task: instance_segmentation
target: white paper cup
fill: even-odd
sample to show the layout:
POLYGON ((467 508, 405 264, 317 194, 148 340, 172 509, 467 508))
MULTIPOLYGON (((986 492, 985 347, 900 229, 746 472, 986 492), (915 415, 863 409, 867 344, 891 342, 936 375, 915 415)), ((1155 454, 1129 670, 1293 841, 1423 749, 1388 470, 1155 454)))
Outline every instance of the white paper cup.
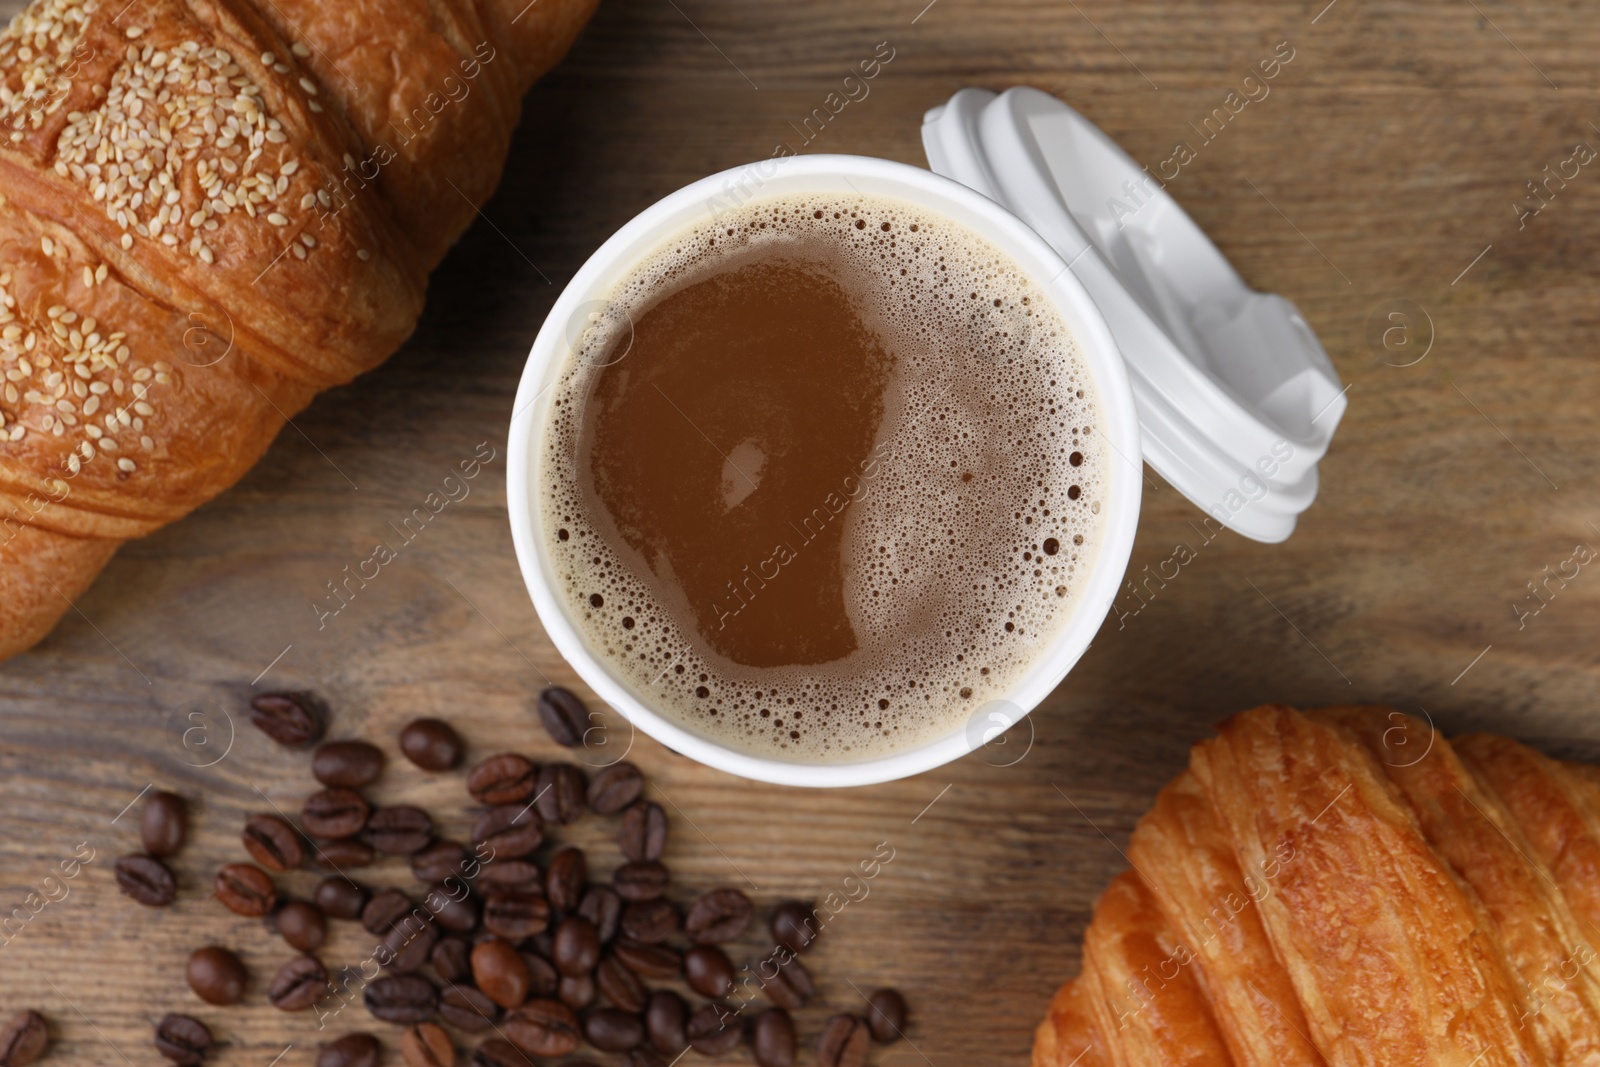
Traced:
POLYGON ((628 222, 590 257, 558 299, 533 344, 516 397, 508 447, 508 507, 516 554, 535 608, 552 642, 593 691, 643 732, 676 751, 708 765, 747 778, 788 785, 830 787, 862 785, 910 776, 963 756, 1038 705, 1074 666, 1100 627, 1121 584, 1135 535, 1142 483, 1140 431, 1122 357, 1097 307, 1061 257, 1017 216, 965 186, 920 168, 873 158, 841 155, 808 155, 762 161, 705 178, 667 196, 628 222), (554 383, 574 344, 573 323, 585 323, 635 267, 672 238, 716 213, 750 200, 803 192, 857 193, 898 199, 963 225, 1001 251, 1050 297, 1073 335, 1099 401, 1098 429, 1109 441, 1102 506, 1103 536, 1074 611, 1008 693, 986 704, 947 735, 890 755, 857 762, 791 762, 751 755, 687 728, 653 708, 649 695, 634 693, 586 644, 558 592, 539 506, 539 447, 554 383))

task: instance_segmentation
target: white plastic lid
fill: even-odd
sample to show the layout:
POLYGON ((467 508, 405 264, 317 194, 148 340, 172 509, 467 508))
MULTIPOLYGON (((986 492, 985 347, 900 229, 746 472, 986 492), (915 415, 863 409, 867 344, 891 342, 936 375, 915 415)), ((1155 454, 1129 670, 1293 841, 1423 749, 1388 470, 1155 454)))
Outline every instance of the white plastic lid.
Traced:
POLYGON ((1052 96, 1031 88, 1015 88, 1001 94, 966 88, 924 116, 923 142, 931 168, 997 201, 1029 224, 1060 254, 1097 303, 1125 357, 1141 427, 1144 459, 1175 488, 1223 525, 1262 543, 1284 541, 1317 493, 1317 469, 1347 404, 1336 372, 1314 333, 1292 301, 1252 290, 1155 178, 1087 119, 1052 96))

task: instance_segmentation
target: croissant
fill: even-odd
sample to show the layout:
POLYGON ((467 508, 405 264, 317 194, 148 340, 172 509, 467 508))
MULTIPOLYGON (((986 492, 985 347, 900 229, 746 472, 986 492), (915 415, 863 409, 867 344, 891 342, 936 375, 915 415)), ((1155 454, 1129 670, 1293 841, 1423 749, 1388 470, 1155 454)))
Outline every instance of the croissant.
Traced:
POLYGON ((1189 770, 1164 789, 1134 832, 1127 854, 1132 867, 1108 887, 1085 934, 1081 974, 1059 991, 1035 1037, 1034 1067, 1097 1063, 1128 1067, 1183 1062, 1391 1067, 1600 1064, 1600 836, 1600 774, 1551 759, 1509 739, 1477 734, 1450 742, 1426 724, 1385 707, 1339 707, 1307 712, 1270 704, 1233 717, 1192 750, 1189 770))
POLYGON ((0 502, 0 658, 33 645, 83 592, 121 544, 176 520, 240 479, 286 422, 319 392, 375 367, 409 336, 422 308, 427 276, 495 189, 527 87, 566 53, 597 0, 35 0, 0 36, 0 502))

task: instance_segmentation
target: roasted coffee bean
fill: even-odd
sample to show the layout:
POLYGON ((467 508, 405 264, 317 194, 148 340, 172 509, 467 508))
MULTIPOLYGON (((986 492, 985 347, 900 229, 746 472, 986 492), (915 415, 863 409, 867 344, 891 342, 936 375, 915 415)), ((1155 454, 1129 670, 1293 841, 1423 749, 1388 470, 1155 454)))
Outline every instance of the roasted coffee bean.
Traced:
POLYGON ((792 1017, 782 1007, 769 1009, 758 1016, 751 1028, 751 1041, 754 1058, 759 1067, 793 1067, 798 1042, 792 1017))
POLYGON ((595 980, 598 993, 618 1008, 636 1014, 645 1010, 649 992, 638 976, 624 965, 613 955, 605 955, 598 964, 595 973, 595 980))
POLYGON ((624 936, 641 943, 654 944, 664 942, 677 933, 680 923, 679 913, 675 905, 662 897, 654 900, 631 902, 623 910, 620 922, 620 929, 624 936))
POLYGON ((453 875, 460 876, 466 862, 467 854, 465 847, 458 842, 443 839, 433 841, 411 854, 410 863, 413 876, 420 882, 435 883, 453 875))
POLYGON ((118 859, 114 866, 115 879, 121 892, 147 907, 159 907, 171 904, 177 896, 177 886, 174 874, 159 860, 146 854, 133 854, 118 859))
POLYGON ((533 1062, 508 1041, 500 1038, 492 1038, 485 1041, 474 1050, 469 1067, 534 1067, 533 1062))
POLYGON ((688 1044, 686 1029, 689 1013, 688 1006, 681 996, 671 990, 657 990, 651 993, 645 1011, 646 1032, 651 1046, 658 1052, 666 1056, 678 1057, 688 1044))
POLYGON ((438 990, 427 980, 417 975, 393 975, 379 978, 369 983, 364 991, 364 1002, 370 1014, 385 1022, 408 1024, 425 1020, 436 1012, 439 1001, 438 990))
POLYGON ((471 950, 471 966, 473 981, 493 1002, 507 1009, 518 1007, 528 998, 532 978, 527 963, 522 954, 511 944, 503 940, 490 939, 478 943, 471 950))
POLYGON ((359 919, 369 898, 369 892, 366 888, 343 877, 335 876, 323 879, 318 885, 313 896, 315 903, 327 916, 347 921, 359 919))
POLYGON ((640 976, 648 979, 665 980, 677 977, 682 969, 682 956, 677 950, 665 945, 649 945, 622 938, 615 943, 614 951, 618 959, 640 976))
POLYGON ((208 1028, 198 1020, 186 1015, 169 1013, 160 1020, 155 1029, 154 1044, 158 1052, 169 1061, 182 1067, 198 1067, 213 1044, 213 1038, 208 1028))
POLYGON ((406 1027, 401 1039, 402 1058, 407 1067, 455 1067, 455 1053, 450 1037, 442 1027, 433 1022, 419 1022, 406 1027))
POLYGON ((49 1032, 45 1019, 37 1011, 23 1010, 14 1014, 0 1031, 0 1067, 24 1067, 38 1059, 43 1055, 49 1044, 49 1032))
POLYGON ((528 1055, 551 1057, 566 1056, 576 1049, 580 1038, 580 1030, 577 1018, 571 1009, 559 1001, 546 999, 535 999, 529 1001, 519 1009, 507 1014, 502 1024, 502 1031, 517 1048, 528 1055))
POLYGON ((644 786, 644 779, 638 769, 631 763, 620 762, 608 766, 597 772, 589 782, 587 798, 590 808, 600 814, 606 815, 618 813, 639 798, 644 786))
POLYGON ((310 1008, 332 988, 326 968, 315 956, 302 955, 292 959, 281 968, 267 987, 267 996, 270 1003, 283 1011, 298 1011, 310 1008))
POLYGON ((312 755, 312 773, 317 780, 326 786, 357 788, 371 784, 381 775, 385 761, 384 753, 376 746, 363 740, 344 740, 323 743, 312 755))
POLYGON ((398 805, 376 809, 368 818, 365 827, 366 840, 379 851, 393 855, 409 855, 425 847, 432 838, 432 821, 427 812, 420 808, 408 805, 398 805))
POLYGON ((401 975, 413 973, 429 961, 432 949, 441 936, 438 926, 432 921, 426 921, 414 913, 394 923, 374 951, 374 959, 392 973, 401 975))
POLYGON ((737 889, 717 889, 704 894, 693 903, 685 919, 684 928, 690 940, 698 944, 721 944, 737 940, 747 929, 753 915, 753 905, 747 896, 737 889))
POLYGON ((323 842, 313 845, 313 865, 322 870, 343 871, 347 869, 371 866, 377 858, 376 850, 367 842, 354 838, 348 838, 323 842))
POLYGON ((474 821, 471 834, 478 855, 491 854, 498 861, 524 857, 535 851, 543 841, 543 819, 536 808, 523 804, 512 803, 490 808, 474 821))
POLYGON ((582 746, 587 732, 591 724, 588 710, 581 700, 569 690, 558 686, 551 686, 540 692, 536 705, 539 718, 550 737, 559 745, 570 748, 582 746))
POLYGON ((195 950, 186 963, 186 977, 191 990, 204 1001, 212 1005, 225 1006, 235 1004, 243 998, 248 977, 245 966, 233 952, 220 946, 208 946, 195 950))
POLYGON ((313 794, 304 802, 301 812, 302 824, 310 835, 326 839, 352 838, 364 828, 371 812, 370 806, 360 794, 351 789, 343 787, 331 787, 313 794))
POLYGON ((491 805, 509 804, 524 801, 533 796, 537 786, 537 774, 535 766, 523 756, 512 753, 504 753, 487 758, 476 765, 468 772, 467 787, 472 796, 481 803, 491 805))
POLYGON ((724 1004, 708 1003, 695 1012, 689 1019, 686 1029, 689 1045, 703 1055, 713 1057, 725 1055, 738 1047, 742 1039, 742 1028, 737 1012, 724 1004))
POLYGON ((255 814, 246 821, 240 838, 246 850, 262 867, 281 872, 296 869, 301 865, 304 855, 300 835, 290 823, 275 814, 255 814))
POLYGON ((432 718, 419 718, 406 725, 399 734, 400 750, 410 761, 423 770, 440 772, 452 769, 460 763, 465 747, 458 733, 447 722, 432 718))
POLYGON ((557 994, 560 1000, 575 1011, 580 1011, 590 1006, 596 1000, 597 986, 591 973, 571 976, 562 976, 559 982, 557 994))
POLYGON ((560 983, 560 974, 547 958, 534 952, 525 950, 521 954, 528 967, 530 976, 529 995, 535 997, 556 997, 560 983))
POLYGON ((628 1052, 626 1062, 629 1067, 669 1067, 667 1060, 660 1056, 649 1045, 642 1045, 628 1052))
POLYGON ((632 804, 624 811, 618 835, 619 844, 624 857, 634 861, 648 861, 659 860, 664 852, 668 830, 668 823, 664 810, 654 802, 640 801, 632 804))
POLYGON ((533 861, 522 859, 501 859, 497 857, 493 862, 482 865, 476 879, 480 886, 523 890, 543 894, 544 874, 533 861))
POLYGON ((898 991, 891 988, 881 988, 871 993, 868 998, 869 1006, 866 1021, 875 1040, 881 1043, 893 1042, 903 1034, 907 1020, 907 1007, 904 998, 898 991))
POLYGON ((553 909, 564 912, 574 911, 580 906, 585 889, 587 876, 585 853, 577 848, 570 847, 560 850, 550 861, 546 876, 546 895, 553 909))
POLYGON ((407 895, 397 889, 388 888, 374 893, 362 910, 360 917, 363 926, 370 933, 377 935, 384 935, 396 921, 413 910, 416 906, 407 895))
POLYGON ((528 938, 523 947, 532 951, 548 959, 552 958, 553 950, 553 930, 547 929, 528 938))
POLYGON ((835 1014, 825 1025, 818 1045, 818 1062, 821 1067, 865 1067, 871 1040, 871 1032, 867 1024, 860 1018, 847 1014, 835 1014))
POLYGON ((658 861, 633 861, 620 866, 613 874, 612 884, 619 896, 626 900, 635 901, 656 899, 665 893, 669 879, 668 869, 658 861))
POLYGON ((791 901, 780 904, 775 908, 770 921, 770 930, 775 940, 781 945, 796 953, 802 952, 814 942, 820 931, 812 906, 798 901, 791 901))
POLYGON ((241 863, 226 866, 219 871, 214 884, 215 897, 229 910, 244 917, 261 918, 271 913, 277 900, 275 887, 269 875, 254 865, 241 863))
POLYGON ((537 792, 537 805, 546 822, 557 824, 570 824, 576 822, 585 812, 587 782, 582 770, 570 764, 554 763, 541 767, 537 792))
POLYGON ((552 960, 563 975, 577 975, 590 973, 598 963, 601 944, 597 930, 593 923, 579 915, 570 915, 555 928, 552 960))
POLYGON ((378 1067, 381 1055, 381 1045, 375 1037, 362 1031, 344 1035, 323 1048, 317 1060, 317 1067, 378 1067))
POLYGON ((441 992, 438 1013, 441 1019, 448 1024, 470 1033, 479 1033, 493 1028, 499 1016, 500 1010, 496 1003, 479 989, 469 985, 454 984, 448 986, 441 992))
POLYGON ((457 937, 443 937, 434 947, 430 955, 430 960, 439 978, 448 984, 459 983, 472 980, 470 957, 472 947, 465 939, 457 937))
POLYGON ((625 1052, 639 1045, 644 1040, 644 1026, 638 1015, 615 1008, 601 1008, 590 1013, 583 1021, 584 1033, 589 1043, 604 1052, 625 1052))
POLYGON ((594 923, 603 943, 609 943, 618 933, 623 902, 613 889, 603 886, 591 886, 586 890, 577 912, 594 923))
POLYGON ((454 933, 464 934, 472 932, 478 927, 480 919, 480 907, 478 898, 467 891, 466 883, 453 878, 450 883, 432 888, 424 898, 424 904, 443 928, 454 933))
POLYGON ((258 695, 251 700, 251 721, 256 728, 281 745, 296 748, 315 743, 322 737, 325 727, 326 711, 320 701, 308 693, 269 693, 258 695))
POLYGON ((149 854, 156 857, 167 857, 176 853, 181 847, 185 839, 187 827, 187 802, 177 794, 169 792, 158 792, 150 796, 143 805, 140 818, 140 831, 142 843, 149 854))
POLYGON ((815 987, 810 975, 802 963, 785 949, 775 947, 758 970, 764 975, 767 963, 777 963, 775 976, 763 980, 763 989, 774 1003, 790 1011, 795 1011, 804 1007, 815 994, 815 987), (787 957, 786 961, 779 963, 783 957, 787 957))
POLYGON ((550 906, 541 894, 519 891, 495 890, 486 895, 482 915, 483 926, 490 932, 512 941, 535 935, 548 928, 550 919, 550 906))
POLYGON ((683 959, 683 966, 686 983, 695 991, 711 999, 727 997, 732 991, 735 983, 735 970, 727 955, 720 948, 710 945, 697 945, 686 952, 683 959))

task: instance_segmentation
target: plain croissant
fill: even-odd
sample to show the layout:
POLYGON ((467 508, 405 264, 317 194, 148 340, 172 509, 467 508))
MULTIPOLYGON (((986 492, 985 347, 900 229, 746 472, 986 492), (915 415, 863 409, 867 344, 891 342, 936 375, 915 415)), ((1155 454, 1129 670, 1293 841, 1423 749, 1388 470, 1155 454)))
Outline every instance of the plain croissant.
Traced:
POLYGON ((179 518, 240 479, 286 422, 315 395, 378 365, 411 333, 422 307, 427 276, 495 188, 527 87, 566 52, 597 0, 35 0, 0 38, 0 658, 36 643, 91 582, 120 544, 179 518))
POLYGON ((1600 794, 1595 769, 1560 763, 1506 738, 1478 734, 1449 742, 1426 724, 1385 707, 1345 707, 1306 712, 1274 704, 1236 715, 1192 751, 1190 769, 1168 786, 1135 830, 1127 852, 1132 867, 1107 889, 1086 932, 1082 973, 1057 994, 1035 1040, 1034 1067, 1140 1067, 1175 1064, 1365 1067, 1559 1067, 1600 1064, 1600 794))

